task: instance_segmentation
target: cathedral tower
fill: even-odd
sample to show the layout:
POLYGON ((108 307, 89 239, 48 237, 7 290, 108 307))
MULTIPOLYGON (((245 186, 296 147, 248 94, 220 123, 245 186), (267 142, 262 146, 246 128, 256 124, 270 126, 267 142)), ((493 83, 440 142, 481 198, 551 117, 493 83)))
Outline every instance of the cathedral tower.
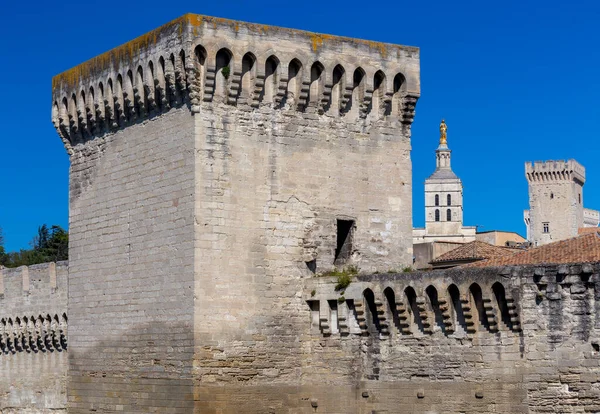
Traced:
POLYGON ((467 242, 475 240, 475 227, 463 227, 463 187, 461 181, 451 168, 451 151, 448 146, 447 139, 447 125, 443 119, 440 125, 440 136, 439 145, 436 151, 436 169, 432 175, 425 180, 425 228, 414 229, 413 240, 415 244, 434 241, 467 242))

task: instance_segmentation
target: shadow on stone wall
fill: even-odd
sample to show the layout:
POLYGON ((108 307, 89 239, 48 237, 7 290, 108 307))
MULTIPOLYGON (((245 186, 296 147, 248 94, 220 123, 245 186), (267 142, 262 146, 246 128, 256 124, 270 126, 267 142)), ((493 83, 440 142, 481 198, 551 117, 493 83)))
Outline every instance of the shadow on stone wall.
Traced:
POLYGON ((194 407, 194 397, 192 375, 193 347, 193 330, 189 324, 156 322, 147 325, 137 326, 124 332, 120 336, 104 340, 88 350, 76 346, 77 340, 70 337, 73 342, 69 350, 68 403, 69 413, 88 413, 92 411, 99 413, 122 412, 128 413, 143 412, 193 413, 194 407))

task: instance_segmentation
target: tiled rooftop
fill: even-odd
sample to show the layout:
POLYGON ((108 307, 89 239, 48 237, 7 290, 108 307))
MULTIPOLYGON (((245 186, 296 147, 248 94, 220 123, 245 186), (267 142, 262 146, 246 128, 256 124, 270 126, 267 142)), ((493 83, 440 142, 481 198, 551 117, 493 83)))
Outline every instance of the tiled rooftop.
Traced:
POLYGON ((596 262, 600 261, 600 236, 596 228, 596 231, 565 240, 552 243, 542 246, 533 248, 511 255, 503 257, 495 257, 465 265, 469 267, 479 267, 502 266, 517 265, 540 264, 558 264, 575 263, 596 262))
POLYGON ((496 246, 480 241, 474 241, 465 244, 445 253, 432 261, 431 264, 439 264, 443 262, 468 261, 473 261, 494 258, 501 258, 514 255, 514 254, 522 251, 521 249, 509 248, 500 246, 496 246))

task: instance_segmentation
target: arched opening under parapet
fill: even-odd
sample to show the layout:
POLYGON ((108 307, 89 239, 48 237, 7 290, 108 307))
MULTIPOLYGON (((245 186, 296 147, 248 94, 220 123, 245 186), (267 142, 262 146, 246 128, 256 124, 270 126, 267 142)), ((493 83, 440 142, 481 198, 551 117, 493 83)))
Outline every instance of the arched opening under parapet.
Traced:
POLYGON ((474 315, 474 321, 476 328, 482 327, 488 330, 490 329, 486 314, 483 302, 483 296, 481 287, 477 283, 473 283, 469 288, 469 298, 470 302, 471 310, 474 315))
POLYGON ((242 61, 242 71, 241 78, 240 87, 238 91, 238 100, 241 96, 243 99, 247 99, 252 96, 254 87, 255 79, 255 67, 256 57, 252 53, 248 52, 243 56, 242 61))
POLYGON ((117 121, 119 126, 123 126, 125 119, 124 105, 123 88, 123 80, 121 75, 119 74, 116 79, 115 88, 113 91, 114 106, 115 112, 115 118, 117 121))
POLYGON ((69 106, 68 101, 66 97, 63 97, 59 111, 59 121, 65 124, 68 124, 69 112, 69 106))
POLYGON ((293 106, 298 103, 299 90, 301 82, 302 76, 302 65, 299 60, 293 59, 290 63, 288 69, 288 82, 286 96, 286 102, 293 106))
POLYGON ((155 78, 156 80, 155 72, 155 66, 152 60, 149 60, 147 67, 146 74, 146 81, 144 85, 144 89, 148 106, 148 112, 156 111, 160 111, 160 102, 157 95, 156 90, 156 85, 155 78))
POLYGON ((57 101, 54 101, 53 105, 52 106, 52 121, 56 128, 57 127, 59 126, 59 107, 57 101))
POLYGON ((205 63, 207 57, 207 53, 205 48, 201 45, 197 45, 195 49, 194 48, 195 63, 197 68, 202 67, 206 64, 205 63))
POLYGON ((147 107, 148 107, 146 89, 145 85, 144 78, 143 68, 139 65, 136 72, 135 86, 137 93, 137 99, 135 99, 135 106, 137 113, 141 114, 145 112, 147 107))
POLYGON ((71 141, 70 134, 70 130, 68 112, 68 101, 66 97, 63 98, 58 109, 58 124, 63 135, 71 141))
POLYGON ((69 108, 68 112, 70 128, 72 135, 72 141, 75 140, 80 131, 79 129, 79 125, 77 113, 77 99, 75 95, 76 94, 72 94, 69 103, 69 108))
POLYGON ((196 82, 198 97, 198 102, 202 102, 205 86, 205 75, 206 77, 205 69, 206 59, 208 55, 204 47, 198 44, 194 50, 194 54, 195 60, 194 59, 195 73, 195 79, 191 81, 196 82))
MULTIPOLYGON (((399 332, 401 329, 395 296, 395 293, 391 287, 387 287, 383 292, 386 298, 388 305, 388 312, 391 316, 390 320, 392 320, 394 325, 399 332)), ((392 331, 390 328, 390 332, 392 331)))
POLYGON ((440 308, 437 289, 431 285, 426 288, 426 293, 428 297, 429 301, 430 310, 434 316, 434 320, 436 328, 434 330, 438 330, 445 334, 446 328, 444 322, 442 313, 440 308))
POLYGON ((22 335, 23 329, 22 321, 19 317, 15 317, 15 325, 18 331, 14 333, 14 345, 15 350, 19 351, 23 351, 25 348, 23 343, 24 341, 24 336, 22 335))
POLYGON ((339 64, 334 67, 332 74, 332 87, 330 101, 326 109, 327 111, 336 115, 339 115, 342 110, 343 104, 342 105, 345 83, 345 70, 342 65, 339 64))
POLYGON ((467 330, 467 327, 464 315, 460 296, 460 292, 458 288, 455 284, 451 284, 448 288, 448 293, 452 307, 453 320, 455 323, 455 332, 460 326, 466 334, 467 330))
POLYGON ((386 78, 384 72, 378 69, 374 76, 374 86, 372 100, 368 112, 373 114, 373 116, 377 118, 381 117, 385 110, 385 80, 386 78))
POLYGON ((0 353, 4 353, 4 354, 8 353, 8 350, 6 338, 8 333, 7 330, 6 322, 4 318, 0 319, 0 353))
POLYGON ((358 67, 353 74, 353 84, 352 95, 347 108, 345 108, 345 112, 349 112, 354 114, 354 115, 358 116, 360 107, 364 100, 365 84, 365 72, 362 68, 358 67))
POLYGON ((405 92, 406 84, 406 79, 402 73, 398 73, 394 78, 393 84, 393 88, 392 105, 390 113, 396 116, 399 116, 401 111, 402 101, 405 92))
POLYGON ((316 61, 311 67, 311 77, 310 84, 308 101, 310 106, 314 106, 318 104, 318 100, 323 90, 323 80, 324 66, 320 62, 316 61))
POLYGON ((88 111, 90 119, 94 121, 94 123, 97 119, 96 103, 97 101, 96 92, 93 86, 90 86, 88 96, 88 102, 86 110, 88 111))
POLYGON ((166 88, 165 67, 165 59, 161 56, 158 61, 158 63, 156 66, 155 88, 157 92, 157 100, 161 109, 164 110, 168 108, 169 104, 168 92, 166 88))
POLYGON ((115 105, 113 82, 110 78, 107 81, 105 90, 104 91, 104 100, 105 116, 108 128, 113 128, 117 126, 115 119, 115 112, 114 103, 115 105))
POLYGON ((215 85, 214 96, 220 97, 227 101, 227 89, 228 81, 232 75, 230 66, 232 57, 232 52, 224 47, 217 52, 216 57, 216 62, 215 85))
MULTIPOLYGON (((178 61, 176 67, 175 65, 176 70, 175 71, 179 80, 177 84, 180 96, 185 97, 186 95, 185 91, 187 86, 186 73, 185 69, 186 67, 186 57, 185 52, 182 48, 178 55, 178 61)), ((183 103, 183 98, 182 101, 183 103)))
POLYGON ((417 304, 416 298, 417 298, 415 290, 409 286, 404 291, 405 300, 404 300, 408 314, 407 317, 407 322, 409 326, 410 331, 414 333, 418 330, 422 333, 424 333, 424 328, 421 319, 419 310, 417 304))
POLYGON ((260 102, 271 103, 275 102, 275 96, 276 96, 279 83, 279 59, 273 55, 266 59, 265 66, 265 78, 264 87, 261 92, 259 99, 260 102))
POLYGON ((363 291, 363 295, 365 302, 365 320, 367 324, 367 330, 370 335, 377 335, 380 330, 380 324, 375 303, 375 298, 373 293, 371 289, 368 288, 363 291))
POLYGON ((504 286, 499 282, 497 282, 492 285, 492 290, 494 294, 496 301, 500 317, 505 326, 510 330, 514 328, 510 317, 507 300, 506 299, 506 294, 504 286))
POLYGON ((131 70, 128 70, 125 77, 124 82, 123 96, 124 100, 125 108, 125 114, 127 121, 133 121, 137 116, 137 112, 135 106, 135 102, 133 90, 134 81, 133 78, 133 74, 131 70))
POLYGON ((88 106, 87 107, 88 102, 89 94, 86 96, 85 90, 81 90, 80 94, 79 105, 78 103, 79 107, 78 109, 80 113, 79 116, 85 126, 87 123, 89 119, 88 106))

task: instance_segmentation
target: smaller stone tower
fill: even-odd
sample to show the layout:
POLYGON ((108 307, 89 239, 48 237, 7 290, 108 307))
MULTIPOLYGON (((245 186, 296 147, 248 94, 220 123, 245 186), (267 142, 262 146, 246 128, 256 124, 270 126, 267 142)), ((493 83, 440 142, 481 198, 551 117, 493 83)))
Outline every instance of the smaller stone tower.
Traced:
POLYGON ((425 180, 425 228, 417 228, 413 230, 413 243, 417 244, 422 243, 436 241, 461 242, 469 242, 475 240, 475 227, 463 227, 463 187, 461 181, 451 168, 451 152, 447 143, 447 125, 443 119, 440 125, 440 136, 439 145, 436 151, 436 169, 432 175, 425 180))
POLYGON ((598 227, 598 212, 583 208, 583 186, 585 182, 585 168, 573 159, 566 161, 529 162, 525 164, 525 172, 529 187, 529 196, 530 210, 524 210, 524 218, 527 229, 527 239, 535 245, 542 245, 576 236, 580 227, 598 227))

